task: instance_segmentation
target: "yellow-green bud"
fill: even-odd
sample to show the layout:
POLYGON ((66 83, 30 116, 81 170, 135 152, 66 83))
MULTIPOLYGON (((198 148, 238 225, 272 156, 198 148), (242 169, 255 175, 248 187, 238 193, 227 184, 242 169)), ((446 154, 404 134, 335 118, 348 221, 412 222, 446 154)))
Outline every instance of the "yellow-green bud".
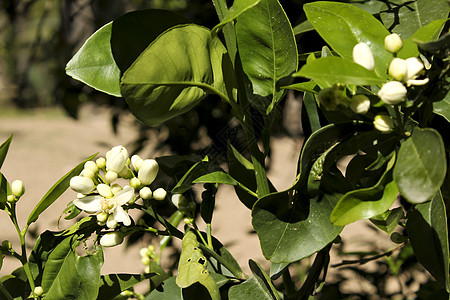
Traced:
POLYGON ((151 261, 149 257, 147 256, 143 256, 141 259, 142 264, 147 265, 149 265, 151 261))
POLYGON ((353 56, 353 61, 358 64, 369 70, 373 70, 374 68, 374 60, 372 52, 370 48, 366 43, 361 42, 354 46, 352 54, 353 56))
POLYGON ((101 157, 96 160, 96 164, 99 169, 104 169, 106 166, 106 159, 103 157, 101 157))
POLYGON ((122 190, 122 187, 118 184, 114 184, 112 185, 111 186, 111 190, 114 195, 118 193, 118 192, 122 190))
POLYGON ((34 296, 39 297, 43 295, 44 291, 42 287, 41 286, 37 286, 35 287, 33 292, 34 296))
POLYGON ((359 95, 355 95, 352 97, 352 101, 350 104, 350 109, 354 112, 358 114, 365 114, 369 111, 371 102, 370 103, 370 99, 367 96, 362 94, 357 94, 359 95))
POLYGON ((97 217, 97 221, 103 224, 105 224, 107 220, 109 215, 107 213, 103 212, 100 212, 102 213, 97 214, 96 219, 97 217))
POLYGON ((155 159, 147 159, 143 161, 142 162, 139 169, 138 176, 143 185, 149 185, 153 182, 157 175, 159 170, 159 166, 155 159))
POLYGON ((129 182, 131 187, 135 188, 133 189, 138 189, 142 184, 141 182, 138 178, 134 177, 132 178, 131 178, 129 182))
POLYGON ((407 91, 406 87, 400 82, 398 81, 391 81, 386 83, 385 83, 380 90, 379 89, 378 95, 381 100, 387 104, 394 105, 400 103, 404 101, 406 97, 407 91))
POLYGON ((90 169, 86 169, 86 168, 82 170, 81 176, 88 178, 93 179, 94 179, 96 174, 90 169))
POLYGON ((139 194, 141 198, 146 200, 151 198, 152 196, 152 192, 150 188, 149 187, 146 187, 142 188, 139 192, 139 194))
POLYGON ((380 115, 375 116, 373 123, 375 128, 380 131, 383 132, 390 132, 393 128, 394 126, 393 121, 389 116, 384 114, 380 114, 380 115))
POLYGON ((118 231, 113 231, 115 232, 109 232, 102 236, 100 240, 100 244, 104 247, 112 247, 118 245, 122 243, 124 239, 124 235, 122 232, 118 231))
POLYGON ((11 186, 11 190, 12 194, 18 198, 19 198, 24 194, 25 190, 24 184, 22 180, 16 180, 12 182, 11 186))
POLYGON ((389 74, 395 79, 399 81, 402 80, 405 76, 407 72, 407 64, 405 60, 400 58, 394 58, 391 62, 389 66, 389 74))
POLYGON ((2 247, 5 251, 10 251, 8 250, 12 249, 12 245, 10 241, 8 240, 4 240, 1 245, 2 247))
POLYGON ((167 195, 167 193, 163 188, 160 188, 156 189, 153 193, 153 198, 156 200, 161 201, 165 199, 167 195))
POLYGON ((106 222, 106 226, 111 229, 115 229, 118 225, 118 222, 115 220, 113 215, 111 215, 113 214, 109 215, 106 222))
POLYGON ((392 53, 396 53, 401 50, 401 49, 403 46, 402 40, 400 36, 398 34, 394 33, 385 37, 384 44, 386 50, 392 53))
POLYGON ((78 193, 87 194, 91 193, 95 188, 94 183, 90 178, 79 176, 74 176, 76 177, 72 177, 70 181, 70 185, 71 189, 78 193))
POLYGON ((12 203, 16 202, 16 197, 13 195, 8 195, 7 198, 7 202, 12 203))
POLYGON ((116 172, 112 171, 108 171, 107 173, 106 171, 105 178, 108 183, 111 183, 118 179, 118 174, 116 172))
POLYGON ((131 158, 131 164, 136 171, 139 171, 141 165, 143 161, 143 159, 138 155, 133 155, 131 158))
POLYGON ((84 169, 88 169, 95 173, 97 173, 99 168, 98 167, 96 163, 92 161, 87 161, 84 165, 84 169))

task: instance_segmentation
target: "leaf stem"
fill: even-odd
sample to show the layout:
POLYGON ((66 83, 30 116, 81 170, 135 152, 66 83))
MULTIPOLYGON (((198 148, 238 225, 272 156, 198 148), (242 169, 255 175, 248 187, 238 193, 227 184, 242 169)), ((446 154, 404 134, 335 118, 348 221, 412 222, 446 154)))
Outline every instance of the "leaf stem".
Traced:
POLYGON ((213 257, 215 259, 227 269, 238 279, 244 279, 244 274, 240 271, 236 269, 230 264, 225 260, 218 254, 216 252, 205 245, 201 244, 199 244, 201 250, 208 254, 208 255, 213 257))

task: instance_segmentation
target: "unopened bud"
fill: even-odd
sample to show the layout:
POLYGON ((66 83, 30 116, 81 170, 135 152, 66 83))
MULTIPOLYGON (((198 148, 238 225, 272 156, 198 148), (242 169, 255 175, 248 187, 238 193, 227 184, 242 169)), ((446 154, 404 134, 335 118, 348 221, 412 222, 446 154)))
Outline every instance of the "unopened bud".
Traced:
POLYGON ((375 128, 380 131, 383 132, 390 132, 393 128, 394 126, 393 121, 389 116, 384 114, 380 114, 380 115, 375 116, 373 123, 375 128))
POLYGON ((99 169, 104 169, 106 166, 106 159, 103 157, 101 157, 96 160, 96 164, 99 169))
POLYGON ((394 105, 400 103, 404 101, 406 97, 407 91, 406 87, 400 82, 398 81, 391 81, 386 83, 385 83, 380 90, 379 89, 378 95, 381 100, 387 104, 394 105))
POLYGON ((124 239, 124 235, 122 232, 118 231, 113 231, 115 232, 109 232, 102 236, 100 240, 100 244, 104 247, 112 247, 118 245, 122 243, 124 239))
POLYGON ((389 74, 395 79, 399 81, 402 80, 405 76, 407 72, 407 65, 406 61, 400 58, 394 58, 391 62, 389 68, 389 74))
POLYGON ((118 225, 118 224, 117 220, 115 220, 113 215, 111 215, 113 214, 109 215, 106 222, 106 226, 111 229, 115 229, 118 225))
POLYGON ((34 296, 39 297, 43 295, 44 291, 42 287, 41 286, 37 286, 35 287, 33 292, 34 296))
POLYGON ((11 190, 12 194, 18 198, 19 198, 24 194, 25 190, 24 184, 22 180, 16 180, 12 182, 11 186, 11 190))
POLYGON ((122 169, 123 169, 127 162, 128 158, 128 153, 125 147, 121 146, 116 146, 111 149, 111 150, 107 152, 106 157, 106 169, 109 171, 113 171, 119 174, 122 169))
POLYGON ((373 71, 375 65, 373 55, 371 50, 369 46, 362 42, 354 46, 353 51, 353 61, 358 64, 369 70, 373 71))
POLYGON ((140 171, 139 170, 143 161, 143 159, 138 155, 133 155, 131 158, 131 164, 136 171, 140 171))
POLYGON ((4 250, 7 251, 11 250, 12 249, 12 245, 10 241, 6 240, 4 240, 1 245, 4 250))
POLYGON ((167 194, 166 190, 162 188, 160 188, 156 189, 153 193, 153 198, 156 200, 161 201, 165 199, 167 195, 167 194))
POLYGON ((400 36, 398 34, 394 33, 385 37, 384 44, 386 50, 392 53, 396 53, 401 50, 401 49, 403 46, 402 40, 400 36))
POLYGON ((138 178, 134 177, 132 178, 131 178, 129 182, 131 187, 135 188, 133 189, 138 189, 142 184, 141 182, 138 178))
POLYGON ((105 178, 108 183, 111 183, 118 179, 118 174, 116 172, 112 171, 108 171, 105 175, 105 178))
POLYGON ((352 101, 350 104, 350 109, 354 112, 358 114, 365 114, 369 111, 371 102, 370 103, 370 99, 367 96, 362 94, 359 94, 352 97, 352 101))
POLYGON ((146 256, 143 256, 141 259, 142 264, 145 265, 149 265, 151 262, 150 257, 146 256))
POLYGON ((113 194, 110 186, 105 184, 100 184, 97 186, 97 190, 100 195, 106 198, 110 198, 113 197, 113 194))
POLYGON ((139 192, 140 197, 145 200, 150 199, 152 196, 152 192, 150 188, 149 187, 146 187, 142 188, 139 192))
POLYGON ((7 202, 12 203, 14 203, 16 201, 16 197, 13 195, 8 195, 7 198, 7 202))
POLYGON ((92 161, 87 161, 84 165, 84 169, 88 169, 95 173, 97 173, 99 169, 96 163, 92 161))
POLYGON ((118 184, 114 184, 112 185, 111 186, 111 190, 114 195, 118 193, 118 192, 122 190, 122 187, 118 184))
POLYGON ((105 223, 107 220, 109 215, 107 213, 103 212, 102 212, 98 214, 97 213, 96 219, 97 217, 97 221, 101 223, 105 223))
POLYGON ((159 170, 159 166, 155 159, 147 159, 143 161, 142 162, 138 173, 138 177, 142 183, 142 184, 146 185, 150 185, 153 182, 157 175, 159 170))
POLYGON ((87 168, 83 169, 82 174, 81 172, 81 176, 92 179, 96 178, 95 177, 95 173, 90 169, 85 169, 87 168))
POLYGON ((70 181, 70 185, 71 189, 78 193, 87 194, 91 193, 95 188, 94 183, 91 179, 86 177, 80 176, 74 176, 76 177, 72 177, 70 181))

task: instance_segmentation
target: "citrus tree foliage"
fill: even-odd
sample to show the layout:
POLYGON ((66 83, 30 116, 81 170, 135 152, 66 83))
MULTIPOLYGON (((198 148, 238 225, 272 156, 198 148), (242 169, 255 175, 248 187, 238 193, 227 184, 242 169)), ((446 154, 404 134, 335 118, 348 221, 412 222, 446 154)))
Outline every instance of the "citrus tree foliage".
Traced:
MULTIPOLYGON (((151 290, 141 299, 305 299, 314 294, 328 267, 330 251, 345 226, 359 220, 368 219, 402 248, 412 247, 417 259, 436 281, 438 293, 449 293, 449 248, 446 209, 450 195, 448 175, 449 123, 449 35, 444 30, 449 10, 447 1, 370 1, 351 4, 323 1, 312 2, 302 6, 308 20, 293 29, 279 0, 235 0, 230 8, 224 0, 213 0, 220 22, 213 28, 204 28, 168 11, 150 10, 130 12, 105 25, 91 36, 67 64, 67 74, 100 91, 124 98, 137 119, 148 125, 156 125, 195 108, 209 94, 216 94, 231 107, 247 138, 247 150, 242 153, 229 144, 226 169, 208 156, 172 156, 149 159, 132 156, 121 146, 114 147, 103 157, 91 156, 58 181, 36 206, 23 229, 18 228, 15 210, 24 191, 23 183, 16 181, 10 184, 3 175, 0 184, 0 207, 14 221, 22 246, 22 252, 4 241, 0 253, 17 257, 23 266, 0 279, 1 299, 24 299, 28 297, 52 299, 108 299, 133 296, 132 287, 142 280, 151 280, 151 290), (303 92, 304 122, 306 139, 299 153, 296 179, 287 190, 278 191, 267 178, 264 160, 269 152, 269 139, 276 110, 287 89, 303 92), (259 238, 262 252, 271 265, 270 275, 249 257, 250 274, 245 274, 234 258, 213 235, 212 221, 217 190, 222 184, 232 185, 243 205, 251 210, 252 224, 259 238), (152 247, 140 251, 146 267, 146 274, 100 274, 103 261, 102 248, 121 244, 124 238, 136 231, 161 236, 159 250, 152 247), (42 233, 31 253, 26 253, 25 238, 28 227, 70 186, 77 194, 64 212, 66 220, 74 218, 83 210, 90 215, 64 231, 42 233), (177 274, 172 276, 160 267, 160 256, 171 238, 182 239, 182 249, 177 274), (315 30, 327 44, 321 51, 299 55, 295 35, 315 30), (314 254, 315 258, 303 283, 293 283, 288 266, 314 254), (183 175, 169 192, 152 184, 160 170, 170 176, 182 171, 183 175), (128 210, 140 210, 160 224, 159 229, 134 221, 128 214, 128 210), (154 203, 170 199, 178 210, 168 219, 161 216, 154 203), (251 112, 256 109, 263 115, 262 144, 255 132, 251 112), (81 257, 75 249, 88 238, 94 238, 94 248, 81 257), (200 204, 196 204, 189 191, 194 184, 204 184, 200 204), (347 155, 352 157, 344 172, 338 168, 338 162, 347 155), (196 225, 196 211, 207 225, 204 231, 196 225), (128 180, 126 187, 115 183, 118 177, 128 180), (274 285, 273 280, 282 276, 283 286, 274 285), (185 224, 182 231, 178 225, 183 219, 185 224)), ((0 162, 4 161, 11 138, 0 147, 0 162)))

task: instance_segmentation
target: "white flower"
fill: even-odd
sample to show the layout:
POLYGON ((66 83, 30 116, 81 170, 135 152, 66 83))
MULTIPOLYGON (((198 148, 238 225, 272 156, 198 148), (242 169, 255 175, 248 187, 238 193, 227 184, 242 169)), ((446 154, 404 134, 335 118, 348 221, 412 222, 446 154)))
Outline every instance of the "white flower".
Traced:
POLYGON ((12 194, 18 198, 22 196, 24 194, 25 190, 24 184, 22 180, 14 180, 11 185, 11 190, 12 194))
POLYGON ((128 158, 128 153, 125 147, 121 146, 116 146, 106 153, 106 169, 109 171, 113 171, 117 173, 120 173, 121 171, 126 165, 128 158))
POLYGON ((389 68, 389 74, 395 79, 399 81, 404 79, 404 78, 407 73, 407 63, 404 59, 398 58, 394 58, 391 62, 389 68))
POLYGON ((392 53, 396 53, 401 50, 401 49, 403 46, 402 40, 400 36, 398 34, 394 33, 385 37, 384 44, 386 50, 392 53))
POLYGON ((78 193, 87 194, 91 193, 95 188, 94 183, 91 179, 86 177, 80 176, 73 176, 70 181, 70 185, 71 189, 78 193))
POLYGON ((163 188, 160 188, 156 189, 153 193, 153 198, 156 200, 161 201, 165 199, 167 195, 167 193, 163 188))
POLYGON ((352 97, 352 101, 350 104, 350 106, 351 110, 358 114, 365 114, 369 111, 370 107, 370 100, 366 95, 360 94, 352 97))
POLYGON ((393 129, 394 125, 392 120, 389 116, 384 114, 380 114, 380 115, 375 116, 373 123, 375 128, 380 131, 383 132, 389 132, 393 129))
POLYGON ((369 70, 373 71, 375 65, 373 56, 372 52, 370 48, 367 44, 361 42, 354 46, 352 54, 353 54, 353 61, 358 64, 369 70))
POLYGON ((98 184, 97 189, 98 193, 105 198, 109 198, 113 197, 113 195, 112 190, 110 186, 106 184, 98 184))
POLYGON ((122 222, 125 226, 129 226, 131 224, 131 220, 128 214, 122 207, 125 204, 133 202, 135 198, 134 192, 133 188, 129 186, 125 186, 121 191, 117 192, 114 196, 110 198, 106 198, 100 195, 93 195, 87 196, 83 198, 73 200, 74 205, 83 210, 87 212, 96 213, 103 212, 107 214, 112 214, 114 218, 117 222, 122 222))
POLYGON ((104 247, 112 247, 118 245, 122 243, 124 239, 124 235, 122 232, 118 231, 112 231, 114 232, 109 232, 102 236, 100 240, 100 244, 104 247))
POLYGON ((408 86, 411 85, 423 85, 427 83, 428 83, 429 79, 427 78, 420 80, 415 79, 417 78, 420 72, 424 69, 424 65, 423 64, 418 58, 414 57, 411 57, 405 60, 407 67, 406 73, 404 79, 408 86))
POLYGON ((142 184, 146 185, 150 185, 153 182, 157 175, 159 170, 159 166, 155 159, 145 159, 147 160, 143 160, 140 166, 138 174, 138 177, 142 184))
POLYGON ((407 91, 406 87, 400 82, 396 81, 391 81, 386 83, 385 83, 380 90, 379 89, 378 95, 382 101, 388 104, 392 105, 400 103, 404 101, 406 97, 407 91))

